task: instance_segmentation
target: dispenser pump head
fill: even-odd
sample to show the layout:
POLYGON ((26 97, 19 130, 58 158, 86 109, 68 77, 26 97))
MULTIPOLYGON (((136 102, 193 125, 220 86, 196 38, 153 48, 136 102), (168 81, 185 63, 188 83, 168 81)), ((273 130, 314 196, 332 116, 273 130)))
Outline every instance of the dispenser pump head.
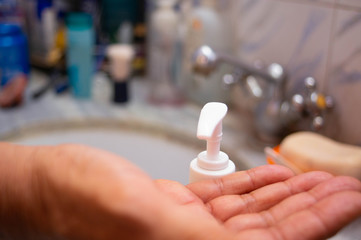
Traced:
POLYGON ((201 111, 197 131, 197 137, 207 141, 207 150, 199 153, 197 157, 191 161, 190 168, 190 182, 193 182, 208 179, 218 178, 235 172, 235 164, 229 159, 228 155, 220 150, 220 144, 222 137, 222 121, 226 114, 228 109, 225 104, 216 102, 210 102, 205 105, 201 111))
POLYGON ((222 121, 226 114, 228 109, 226 105, 222 103, 216 102, 210 102, 205 105, 201 111, 200 117, 198 122, 197 137, 207 141, 207 158, 210 160, 217 160, 220 150, 220 144, 222 137, 222 121))

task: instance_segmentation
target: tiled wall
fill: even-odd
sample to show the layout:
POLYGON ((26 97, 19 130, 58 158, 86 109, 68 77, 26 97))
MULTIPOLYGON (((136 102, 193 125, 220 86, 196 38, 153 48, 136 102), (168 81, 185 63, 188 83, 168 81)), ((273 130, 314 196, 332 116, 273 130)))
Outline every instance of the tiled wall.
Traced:
POLYGON ((289 75, 289 81, 287 85, 287 93, 288 97, 303 90, 303 79, 310 76, 315 77, 318 83, 318 90, 333 97, 336 105, 332 112, 327 117, 327 125, 322 133, 342 142, 361 145, 361 0, 235 0, 230 3, 234 19, 235 37, 235 45, 237 56, 247 61, 261 60, 267 63, 277 62, 284 65, 289 75))

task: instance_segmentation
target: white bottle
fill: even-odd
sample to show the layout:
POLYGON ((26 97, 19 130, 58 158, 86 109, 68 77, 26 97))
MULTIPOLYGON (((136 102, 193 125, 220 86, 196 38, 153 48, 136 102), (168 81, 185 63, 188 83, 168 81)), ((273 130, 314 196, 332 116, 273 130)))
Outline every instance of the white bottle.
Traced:
POLYGON ((177 105, 183 103, 184 101, 182 94, 175 84, 175 78, 174 66, 176 57, 175 53, 177 40, 177 35, 179 19, 178 13, 175 10, 175 6, 176 0, 155 0, 157 7, 152 14, 150 20, 150 27, 151 31, 150 35, 149 58, 150 58, 149 65, 149 76, 151 83, 149 101, 156 104, 177 105))
POLYGON ((227 107, 225 104, 216 102, 210 102, 205 105, 201 111, 200 117, 198 122, 197 137, 200 139, 207 140, 207 150, 200 153, 190 164, 190 183, 207 179, 212 179, 221 177, 235 172, 235 164, 229 159, 228 155, 220 150, 220 144, 222 137, 222 121, 227 112, 227 107))

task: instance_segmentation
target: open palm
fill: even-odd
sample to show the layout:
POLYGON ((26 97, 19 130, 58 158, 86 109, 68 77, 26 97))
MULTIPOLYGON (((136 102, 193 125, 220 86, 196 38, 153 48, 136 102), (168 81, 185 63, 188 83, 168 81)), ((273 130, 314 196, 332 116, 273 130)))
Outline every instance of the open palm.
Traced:
POLYGON ((357 217, 361 215, 361 184, 358 180, 348 177, 336 177, 324 172, 311 172, 296 176, 289 170, 280 166, 263 166, 246 171, 239 172, 221 179, 205 181, 191 184, 185 189, 179 184, 163 180, 157 180, 160 188, 181 204, 196 205, 201 209, 208 212, 229 230, 234 233, 235 239, 322 239, 334 235, 338 230, 357 217), (192 193, 196 196, 196 200, 190 201, 192 193))

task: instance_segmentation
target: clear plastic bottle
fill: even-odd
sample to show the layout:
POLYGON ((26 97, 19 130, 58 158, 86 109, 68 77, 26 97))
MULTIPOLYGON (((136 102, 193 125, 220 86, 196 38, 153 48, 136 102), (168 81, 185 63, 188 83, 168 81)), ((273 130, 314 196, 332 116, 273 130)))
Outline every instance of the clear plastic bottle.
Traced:
POLYGON ((156 8, 152 13, 150 19, 150 38, 149 57, 150 59, 148 68, 151 87, 150 88, 150 102, 157 104, 164 104, 175 105, 183 103, 184 99, 180 90, 175 83, 176 78, 174 69, 176 56, 175 55, 177 44, 177 40, 179 17, 174 8, 176 1, 174 0, 156 0, 156 8))

